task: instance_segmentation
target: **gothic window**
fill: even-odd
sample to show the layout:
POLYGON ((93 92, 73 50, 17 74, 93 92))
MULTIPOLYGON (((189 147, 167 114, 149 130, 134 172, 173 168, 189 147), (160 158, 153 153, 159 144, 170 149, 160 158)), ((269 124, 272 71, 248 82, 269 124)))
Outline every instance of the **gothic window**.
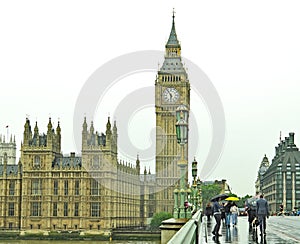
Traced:
POLYGON ((68 216, 68 204, 66 201, 64 204, 64 216, 68 216))
POLYGON ((100 203, 98 202, 92 202, 91 205, 91 217, 100 217, 100 203))
POLYGON ((65 180, 64 183, 64 194, 65 196, 68 195, 68 180, 65 180))
POLYGON ((74 215, 75 216, 79 216, 79 202, 75 202, 74 215))
POLYGON ((39 167, 40 165, 40 156, 36 155, 34 158, 34 166, 35 166, 39 167))
POLYGON ((42 185, 42 180, 40 179, 33 179, 32 182, 32 189, 31 194, 34 195, 41 195, 42 185))
POLYGON ((10 202, 8 208, 8 216, 14 216, 14 209, 15 211, 14 207, 14 203, 12 202, 10 202))
POLYGON ((31 216, 41 216, 41 202, 32 202, 31 205, 31 216))
POLYGON ((95 167, 99 167, 99 156, 94 156, 93 159, 92 166, 95 167))
POLYGON ((53 205, 53 216, 57 216, 57 202, 54 202, 53 205))
POLYGON ((58 180, 54 180, 53 184, 54 184, 53 190, 53 194, 56 195, 58 195, 58 180))
POLYGON ((13 180, 12 179, 9 183, 9 195, 11 196, 15 194, 15 181, 13 180))
POLYGON ((98 195, 96 196, 100 195, 99 186, 99 184, 97 180, 93 179, 91 179, 91 188, 90 186, 91 191, 91 195, 98 195))
POLYGON ((81 181, 77 180, 75 182, 75 195, 79 195, 80 193, 80 189, 79 191, 80 187, 80 182, 81 181))

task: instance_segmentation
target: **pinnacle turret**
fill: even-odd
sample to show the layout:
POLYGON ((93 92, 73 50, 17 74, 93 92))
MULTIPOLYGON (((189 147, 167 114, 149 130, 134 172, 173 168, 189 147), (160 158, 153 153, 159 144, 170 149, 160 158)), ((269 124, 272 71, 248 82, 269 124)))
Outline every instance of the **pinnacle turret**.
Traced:
POLYGON ((58 120, 58 124, 56 129, 57 135, 60 135, 61 133, 60 123, 58 120))
POLYGON ((177 38, 177 36, 175 26, 175 13, 173 9, 172 22, 172 26, 168 41, 167 40, 166 47, 166 48, 171 47, 179 47, 180 49, 180 44, 177 38))
POLYGON ((38 129, 37 122, 36 120, 34 131, 34 135, 38 135, 38 131, 40 131, 38 129))
POLYGON ((187 76, 186 71, 183 65, 181 58, 181 47, 179 41, 178 41, 176 32, 175 27, 175 16, 173 11, 172 22, 172 26, 168 41, 167 42, 165 46, 165 59, 163 64, 158 73, 158 74, 163 76, 162 79, 164 81, 180 81, 182 78, 183 74, 186 78, 187 76), (170 75, 177 75, 172 77, 170 75))
POLYGON ((47 125, 48 129, 48 133, 52 131, 52 127, 51 118, 50 116, 49 118, 48 127, 47 125))

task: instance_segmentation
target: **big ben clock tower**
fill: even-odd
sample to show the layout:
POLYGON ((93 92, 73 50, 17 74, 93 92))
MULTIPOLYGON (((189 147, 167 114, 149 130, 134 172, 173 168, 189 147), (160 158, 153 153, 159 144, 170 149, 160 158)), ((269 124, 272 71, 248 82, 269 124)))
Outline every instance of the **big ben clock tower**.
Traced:
MULTIPOLYGON (((159 69, 155 83, 155 101, 156 123, 156 180, 158 187, 158 191, 156 195, 156 212, 166 211, 171 213, 173 212, 174 204, 173 196, 174 186, 180 177, 179 169, 177 163, 181 156, 180 145, 177 144, 175 125, 177 121, 175 115, 176 108, 181 105, 185 105, 189 110, 190 106, 190 85, 186 71, 182 63, 181 54, 181 46, 177 38, 177 35, 175 30, 174 11, 172 18, 173 18, 171 32, 168 40, 165 46, 165 59, 160 69, 159 69)), ((188 151, 188 144, 187 142, 184 152, 184 157, 187 161, 188 151)))

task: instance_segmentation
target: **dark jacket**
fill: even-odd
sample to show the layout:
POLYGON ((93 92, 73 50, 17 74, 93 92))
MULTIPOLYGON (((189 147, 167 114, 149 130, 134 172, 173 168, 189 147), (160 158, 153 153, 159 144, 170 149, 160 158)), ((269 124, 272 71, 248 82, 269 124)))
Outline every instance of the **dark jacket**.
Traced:
POLYGON ((207 215, 212 215, 212 207, 210 206, 206 206, 205 213, 207 215))
POLYGON ((220 206, 220 205, 216 200, 213 204, 212 211, 213 209, 213 214, 221 214, 221 210, 222 206, 220 206))
POLYGON ((234 205, 230 202, 227 202, 224 207, 225 211, 225 213, 230 213, 230 209, 232 205, 233 206, 234 205))

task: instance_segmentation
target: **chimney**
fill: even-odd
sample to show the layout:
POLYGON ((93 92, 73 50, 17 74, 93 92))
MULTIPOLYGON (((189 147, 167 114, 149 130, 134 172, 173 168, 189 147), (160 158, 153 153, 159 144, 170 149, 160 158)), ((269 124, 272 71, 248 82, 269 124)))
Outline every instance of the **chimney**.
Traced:
POLYGON ((295 133, 291 132, 289 134, 289 146, 291 147, 295 146, 294 143, 294 134, 295 133))
POLYGON ((279 147, 277 145, 275 148, 275 155, 276 157, 279 156, 279 147))
POLYGON ((289 143, 289 137, 285 137, 284 146, 286 149, 288 147, 289 143))
POLYGON ((278 145, 279 151, 279 155, 281 155, 283 151, 282 140, 278 145))

